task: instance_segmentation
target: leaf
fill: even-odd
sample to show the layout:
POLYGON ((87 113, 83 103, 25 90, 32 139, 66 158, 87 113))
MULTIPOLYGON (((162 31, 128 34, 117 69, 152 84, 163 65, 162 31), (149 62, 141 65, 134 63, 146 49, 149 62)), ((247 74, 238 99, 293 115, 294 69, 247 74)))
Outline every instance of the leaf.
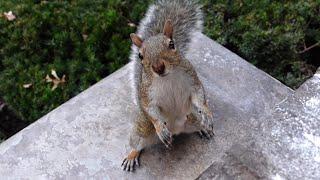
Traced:
POLYGON ((66 76, 64 74, 61 79, 60 79, 55 70, 52 69, 51 71, 51 75, 54 77, 49 77, 51 76, 47 74, 45 79, 47 83, 52 83, 53 85, 51 89, 53 91, 61 84, 63 84, 67 81, 65 80, 66 76))
POLYGON ((23 88, 27 89, 31 87, 33 84, 31 83, 27 83, 29 84, 23 84, 23 88))
POLYGON ((16 16, 11 12, 13 11, 8 11, 10 12, 4 12, 4 15, 8 21, 12 21, 16 19, 16 16))
POLYGON ((88 37, 88 35, 86 34, 82 34, 83 40, 86 41, 88 37))
POLYGON ((60 80, 60 79, 57 75, 56 71, 52 69, 51 72, 52 76, 57 79, 60 80))
POLYGON ((136 27, 136 24, 130 22, 129 24, 128 22, 128 26, 132 27, 136 27))
POLYGON ((46 78, 46 82, 52 82, 53 81, 51 77, 48 75, 47 74, 45 80, 46 78))

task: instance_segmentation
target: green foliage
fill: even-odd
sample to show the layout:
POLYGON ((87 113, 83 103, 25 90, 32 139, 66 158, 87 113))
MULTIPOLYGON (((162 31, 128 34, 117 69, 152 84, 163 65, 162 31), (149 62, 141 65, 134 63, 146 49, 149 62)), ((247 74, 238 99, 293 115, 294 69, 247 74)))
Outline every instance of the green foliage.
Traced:
MULTIPOLYGON (((0 96, 25 120, 31 122, 46 114, 53 109, 127 63, 130 45, 129 34, 135 31, 135 27, 130 27, 128 23, 138 24, 146 10, 150 0, 146 1, 140 0, 98 0, 94 1, 82 0, 70 0, 66 1, 54 0, 50 1, 32 0, 1 0, 0 6, 0 96), (51 91, 52 84, 45 81, 46 74, 50 74, 52 68, 57 71, 59 78, 66 74, 66 83, 58 86, 57 90, 51 91), (13 21, 7 21, 2 14, 11 10, 18 17, 13 21), (26 89, 23 84, 33 83, 31 87, 26 89)), ((308 47, 320 41, 319 24, 319 0, 294 0, 290 1, 252 0, 200 0, 204 4, 205 18, 205 33, 212 38, 293 88, 297 87, 304 79, 312 74, 314 67, 320 65, 319 59, 320 49, 316 47, 302 53, 304 46, 308 47)))
POLYGON ((320 1, 316 0, 308 0, 304 1, 300 0, 284 1, 260 0, 203 0, 206 17, 206 34, 252 63, 291 87, 296 87, 314 72, 315 67, 320 65, 319 46, 303 53, 298 53, 304 49, 304 44, 308 47, 320 41, 320 11, 320 1))
POLYGON ((15 0, 10 0, 6 1, 0 1, 0 13, 11 11, 18 17, 13 21, 7 21, 4 17, 0 17, 0 93, 7 103, 11 105, 22 118, 31 122, 46 114, 51 110, 87 88, 93 84, 122 66, 127 62, 129 54, 129 48, 131 43, 128 37, 130 33, 135 31, 135 28, 128 25, 129 21, 137 24, 142 17, 147 7, 145 1, 140 0, 136 1, 130 0, 125 1, 117 0, 102 0, 90 1, 86 0, 54 1, 27 0, 23 1, 15 0), (59 77, 66 75, 67 82, 52 92, 52 84, 45 82, 46 75, 50 73, 52 68, 57 71, 59 77), (27 84, 32 83, 30 88, 23 88, 23 84, 27 84))

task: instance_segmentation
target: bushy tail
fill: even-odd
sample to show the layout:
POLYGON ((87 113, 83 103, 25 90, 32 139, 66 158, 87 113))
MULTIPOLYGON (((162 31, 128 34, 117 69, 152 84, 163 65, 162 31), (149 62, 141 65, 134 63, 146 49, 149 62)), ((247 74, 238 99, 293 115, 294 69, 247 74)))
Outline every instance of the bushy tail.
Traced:
POLYGON ((155 4, 150 6, 148 11, 145 17, 141 22, 139 26, 137 34, 142 38, 145 39, 162 32, 166 20, 171 19, 173 24, 174 29, 173 36, 175 43, 180 53, 185 54, 187 50, 189 42, 190 42, 191 34, 196 31, 202 31, 203 27, 203 17, 202 13, 201 8, 197 1, 189 0, 158 0, 155 4))

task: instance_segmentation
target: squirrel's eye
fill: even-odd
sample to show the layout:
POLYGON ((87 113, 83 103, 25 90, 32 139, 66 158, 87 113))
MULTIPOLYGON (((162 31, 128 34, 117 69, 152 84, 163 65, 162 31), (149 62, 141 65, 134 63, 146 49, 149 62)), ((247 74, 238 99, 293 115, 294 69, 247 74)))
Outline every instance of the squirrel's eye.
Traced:
POLYGON ((174 43, 171 39, 169 43, 169 48, 171 49, 175 49, 174 43))
POLYGON ((142 61, 143 57, 141 53, 139 53, 138 56, 142 61))

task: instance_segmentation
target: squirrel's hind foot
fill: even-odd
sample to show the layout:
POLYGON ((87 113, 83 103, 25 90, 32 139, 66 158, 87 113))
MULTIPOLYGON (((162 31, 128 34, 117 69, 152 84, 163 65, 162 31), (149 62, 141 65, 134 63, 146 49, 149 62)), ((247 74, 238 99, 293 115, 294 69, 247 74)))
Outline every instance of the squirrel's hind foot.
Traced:
POLYGON ((135 168, 135 166, 138 166, 139 168, 140 164, 139 161, 140 151, 134 150, 132 150, 129 154, 123 161, 121 165, 122 169, 126 171, 133 172, 135 168))

